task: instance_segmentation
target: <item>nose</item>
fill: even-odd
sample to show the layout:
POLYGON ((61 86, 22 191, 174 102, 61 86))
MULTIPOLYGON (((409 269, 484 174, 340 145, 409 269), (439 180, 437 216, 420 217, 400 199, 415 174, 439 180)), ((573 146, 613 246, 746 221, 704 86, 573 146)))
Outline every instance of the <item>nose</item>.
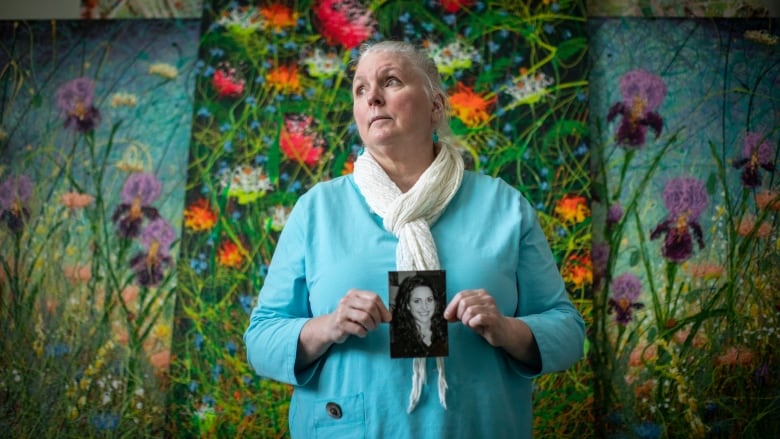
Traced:
POLYGON ((371 106, 381 105, 384 103, 384 99, 381 93, 381 90, 377 87, 373 87, 370 91, 366 93, 367 103, 371 106))

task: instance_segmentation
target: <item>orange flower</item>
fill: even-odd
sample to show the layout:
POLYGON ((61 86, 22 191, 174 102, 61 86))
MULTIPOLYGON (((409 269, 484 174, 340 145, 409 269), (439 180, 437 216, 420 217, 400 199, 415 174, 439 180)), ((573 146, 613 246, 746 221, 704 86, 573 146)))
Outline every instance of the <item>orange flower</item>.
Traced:
POLYGON ((354 169, 354 159, 351 157, 346 160, 345 162, 341 173, 341 175, 347 175, 353 173, 354 169))
POLYGON ((284 27, 292 27, 296 25, 298 17, 298 14, 292 9, 284 5, 278 4, 274 4, 267 7, 261 7, 260 12, 270 27, 277 31, 281 31, 284 27))
POLYGON ((731 346, 721 355, 720 355, 715 358, 715 364, 724 366, 747 365, 753 361, 754 355, 750 349, 740 346, 731 346))
POLYGON ((724 269, 721 265, 710 262, 703 262, 699 263, 690 263, 688 270, 692 277, 694 278, 706 280, 714 280, 719 278, 724 274, 724 269))
POLYGON ((776 211, 780 210, 780 193, 772 190, 763 190, 756 195, 756 204, 760 209, 765 210, 769 210, 776 211))
POLYGON ((569 223, 579 223, 583 221, 591 214, 587 204, 587 200, 584 196, 574 195, 567 195, 558 201, 554 210, 556 214, 560 217, 562 221, 569 223))
POLYGON ((580 255, 572 254, 568 257, 567 261, 562 270, 562 278, 568 283, 574 284, 575 288, 580 288, 587 284, 591 284, 593 280, 592 267, 592 262, 589 254, 580 255))
POLYGON ((160 370, 166 370, 169 368, 171 361, 171 355, 170 350, 166 349, 149 356, 150 363, 157 369, 160 370))
POLYGON ((647 344, 641 343, 634 348, 631 353, 629 359, 629 365, 634 367, 643 365, 643 363, 649 362, 655 360, 657 357, 657 347, 654 345, 647 347, 647 344))
POLYGON ((451 95, 450 100, 453 110, 457 118, 461 120, 466 125, 470 127, 475 127, 480 126, 486 123, 490 117, 487 111, 488 107, 496 101, 497 97, 488 99, 474 92, 472 88, 464 85, 459 82, 456 87, 455 92, 451 95))
POLYGON ((291 67, 283 66, 272 69, 266 74, 265 78, 270 87, 271 87, 280 93, 300 93, 302 90, 302 86, 298 74, 296 65, 289 66, 291 67))
POLYGON ((140 288, 135 285, 129 285, 122 290, 121 295, 122 299, 123 299, 125 304, 128 304, 134 301, 138 296, 140 288))
POLYGON ((225 267, 240 268, 244 262, 244 258, 243 254, 245 251, 242 246, 232 241, 223 241, 220 245, 217 251, 217 258, 219 264, 225 267))
POLYGON ((61 204, 66 207, 72 210, 83 208, 89 205, 94 201, 94 197, 88 194, 84 194, 75 192, 69 192, 61 195, 61 204))
POLYGON ((187 228, 197 232, 210 230, 215 225, 218 218, 217 214, 210 206, 209 202, 205 198, 200 198, 185 209, 183 215, 185 220, 184 223, 187 228))
MULTIPOLYGON (((749 236, 752 231, 755 227, 756 219, 752 214, 747 214, 741 220, 737 230, 739 235, 745 237, 749 236)), ((764 238, 770 235, 772 231, 772 226, 766 222, 762 222, 756 231, 756 237, 764 238)))
POLYGON ((91 265, 78 265, 76 266, 66 266, 62 268, 66 278, 73 283, 85 282, 91 279, 91 265))

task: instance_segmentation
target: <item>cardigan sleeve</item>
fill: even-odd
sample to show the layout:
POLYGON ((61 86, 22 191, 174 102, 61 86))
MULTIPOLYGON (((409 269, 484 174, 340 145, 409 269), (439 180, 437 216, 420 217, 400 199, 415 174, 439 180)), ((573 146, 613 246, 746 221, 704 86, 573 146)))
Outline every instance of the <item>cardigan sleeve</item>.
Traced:
POLYGON ((259 294, 258 303, 251 313, 249 325, 244 334, 244 339, 249 363, 258 374, 267 378, 294 385, 305 385, 312 377, 318 368, 320 360, 296 374, 295 367, 299 336, 303 326, 312 316, 310 308, 305 269, 306 240, 305 223, 306 216, 305 197, 302 197, 293 209, 283 230, 280 235, 266 278, 259 294))
POLYGON ((565 288, 564 282, 553 257, 549 243, 540 226, 536 212, 524 197, 520 205, 522 219, 517 273, 518 292, 519 300, 515 316, 521 319, 530 327, 538 346, 541 357, 542 366, 541 371, 534 373, 516 361, 512 361, 512 367, 523 376, 531 378, 547 373, 564 370, 578 361, 583 355, 585 328, 584 322, 579 312, 572 303, 565 288))

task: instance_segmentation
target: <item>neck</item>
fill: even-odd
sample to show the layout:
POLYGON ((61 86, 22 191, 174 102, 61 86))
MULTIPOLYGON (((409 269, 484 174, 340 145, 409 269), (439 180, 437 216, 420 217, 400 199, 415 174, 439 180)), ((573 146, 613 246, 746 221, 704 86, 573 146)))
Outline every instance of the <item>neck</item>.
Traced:
POLYGON ((433 162, 435 158, 435 153, 433 148, 428 148, 422 147, 407 153, 395 153, 394 148, 382 148, 372 149, 371 153, 374 158, 397 187, 404 193, 411 189, 425 171, 433 162), (387 154, 388 150, 393 152, 387 154))

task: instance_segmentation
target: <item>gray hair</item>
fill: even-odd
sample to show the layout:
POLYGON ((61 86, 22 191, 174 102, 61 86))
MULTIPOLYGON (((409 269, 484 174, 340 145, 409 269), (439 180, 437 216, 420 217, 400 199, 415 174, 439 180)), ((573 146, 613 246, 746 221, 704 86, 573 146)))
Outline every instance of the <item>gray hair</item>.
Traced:
POLYGON ((437 124, 436 129, 440 137, 453 137, 449 124, 451 107, 448 96, 444 89, 441 78, 435 63, 426 51, 408 42, 392 40, 386 40, 375 43, 366 43, 361 45, 355 64, 357 66, 367 54, 385 52, 397 54, 403 56, 412 63, 413 67, 419 70, 423 75, 426 80, 426 93, 432 100, 436 96, 440 96, 443 104, 442 115, 437 124))

